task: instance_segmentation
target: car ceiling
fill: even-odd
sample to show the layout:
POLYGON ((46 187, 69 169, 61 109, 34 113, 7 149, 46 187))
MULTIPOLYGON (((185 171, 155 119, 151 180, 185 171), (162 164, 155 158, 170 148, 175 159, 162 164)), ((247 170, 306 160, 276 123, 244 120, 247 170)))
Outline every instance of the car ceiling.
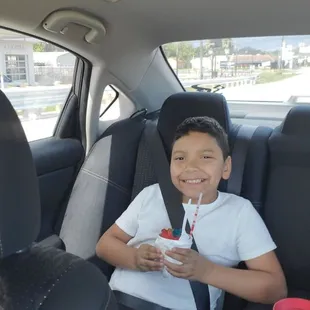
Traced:
MULTIPOLYGON (((112 77, 119 81, 126 93, 133 92, 143 85, 150 69, 154 64, 159 65, 158 53, 153 52, 159 45, 173 41, 204 39, 208 38, 300 34, 307 34, 310 28, 309 14, 310 4, 309 0, 262 0, 258 1, 244 0, 123 0, 114 3, 103 0, 42 0, 6 1, 2 0, 0 14, 1 26, 5 26, 52 41, 72 50, 90 60, 93 64, 106 69, 112 77), (44 30, 40 24, 52 11, 71 8, 86 12, 102 20, 107 29, 107 33, 102 43, 97 45, 91 45, 82 40, 81 32, 87 29, 77 26, 70 27, 70 31, 64 35, 56 34, 44 30)), ((140 98, 147 101, 148 97, 144 94, 140 94, 140 98)), ((180 89, 180 85, 175 85, 171 88, 180 89)), ((165 93, 160 99, 169 94, 165 93)), ((157 81, 161 80, 158 75, 157 81)), ((149 86, 148 91, 152 91, 149 86)))
MULTIPOLYGON (((306 0, 263 0, 257 1, 241 0, 121 0, 115 3, 110 3, 103 0, 48 0, 27 0, 21 1, 15 0, 2 2, 0 14, 1 25, 16 28, 29 33, 52 38, 52 36, 40 27, 42 20, 53 11, 65 8, 75 8, 87 11, 103 20, 108 29, 107 36, 101 46, 94 46, 90 50, 86 43, 76 42, 79 52, 86 55, 91 53, 94 57, 112 59, 121 55, 124 51, 132 46, 140 46, 153 49, 157 46, 170 41, 228 37, 254 36, 261 35, 300 34, 307 32, 309 28, 309 13, 310 3, 306 0)), ((60 37, 56 39, 63 45, 67 45, 66 37, 60 37)))

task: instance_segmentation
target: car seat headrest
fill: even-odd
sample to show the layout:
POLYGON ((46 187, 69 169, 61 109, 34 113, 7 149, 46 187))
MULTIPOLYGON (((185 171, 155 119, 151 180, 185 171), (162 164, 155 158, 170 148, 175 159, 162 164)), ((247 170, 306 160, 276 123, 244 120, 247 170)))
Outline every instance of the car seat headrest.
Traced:
POLYGON ((213 93, 182 92, 182 93, 175 94, 166 99, 161 109, 157 127, 163 141, 166 150, 170 157, 171 147, 176 129, 186 118, 200 116, 206 116, 211 117, 217 120, 227 133, 229 133, 231 129, 231 123, 228 109, 226 101, 222 95, 213 93))
POLYGON ((309 137, 310 133, 310 106, 296 106, 291 109, 287 115, 281 126, 281 130, 282 134, 288 135, 292 135, 305 136, 309 137))
POLYGON ((40 203, 38 183, 31 151, 19 118, 16 113, 7 97, 0 90, 0 172, 0 258, 8 256, 16 252, 27 248, 37 237, 40 227, 40 203))

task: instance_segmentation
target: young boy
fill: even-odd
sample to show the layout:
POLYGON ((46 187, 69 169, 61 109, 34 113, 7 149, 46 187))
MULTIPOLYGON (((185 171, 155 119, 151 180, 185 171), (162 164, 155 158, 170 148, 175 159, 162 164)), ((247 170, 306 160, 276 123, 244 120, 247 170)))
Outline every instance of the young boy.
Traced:
POLYGON ((154 247, 155 240, 162 229, 171 226, 158 183, 148 187, 141 192, 116 222, 101 238, 97 246, 97 255, 116 267, 110 282, 111 288, 170 309, 187 310, 196 309, 195 303, 188 279, 202 282, 209 285, 211 310, 217 309, 217 301, 223 290, 253 302, 270 304, 286 296, 286 284, 282 270, 274 252, 275 246, 261 218, 249 201, 243 198, 230 194, 218 192, 217 188, 221 179, 228 179, 231 171, 231 163, 227 136, 222 127, 213 119, 206 117, 198 117, 185 120, 177 129, 173 146, 170 171, 173 184, 183 195, 183 204, 189 223, 193 221, 197 200, 201 192, 203 196, 194 232, 194 236, 199 252, 189 249, 175 249, 165 253, 183 264, 177 265, 164 260, 160 250, 154 247), (248 270, 233 269, 240 261, 245 261, 248 270), (160 271, 165 267, 173 277, 165 278, 160 271), (192 205, 187 203, 192 198, 192 205))

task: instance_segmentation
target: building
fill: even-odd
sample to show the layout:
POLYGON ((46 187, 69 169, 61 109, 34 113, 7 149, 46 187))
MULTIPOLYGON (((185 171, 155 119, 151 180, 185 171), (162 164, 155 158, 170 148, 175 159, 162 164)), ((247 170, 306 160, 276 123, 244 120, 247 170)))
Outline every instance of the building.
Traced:
MULTIPOLYGON (((204 70, 214 70, 219 70, 221 67, 221 63, 223 62, 227 62, 228 57, 225 55, 212 55, 214 56, 203 57, 202 60, 202 65, 204 70), (213 65, 212 63, 213 60, 213 65)), ((191 65, 192 69, 196 70, 200 70, 201 62, 201 60, 198 56, 197 58, 193 58, 191 61, 191 65)))
POLYGON ((75 65, 76 57, 72 54, 68 52, 35 52, 33 53, 34 65, 36 67, 41 67, 39 66, 50 67, 74 67, 75 65))
POLYGON ((281 52, 281 56, 282 66, 285 68, 293 69, 294 65, 294 59, 297 58, 294 54, 294 50, 292 45, 287 45, 285 41, 283 41, 282 46, 281 52))
POLYGON ((276 63, 276 58, 270 55, 266 54, 262 55, 263 54, 257 54, 255 55, 234 55, 230 57, 230 62, 233 66, 237 65, 238 68, 248 69, 253 68, 270 68, 275 61, 276 63))
POLYGON ((14 85, 21 85, 23 84, 34 85, 35 83, 34 63, 33 56, 33 44, 38 41, 20 34, 0 29, 0 72, 4 77, 4 83, 10 83, 14 85))
POLYGON ((299 45, 298 54, 298 61, 299 65, 308 66, 310 65, 310 46, 304 43, 300 43, 299 45))

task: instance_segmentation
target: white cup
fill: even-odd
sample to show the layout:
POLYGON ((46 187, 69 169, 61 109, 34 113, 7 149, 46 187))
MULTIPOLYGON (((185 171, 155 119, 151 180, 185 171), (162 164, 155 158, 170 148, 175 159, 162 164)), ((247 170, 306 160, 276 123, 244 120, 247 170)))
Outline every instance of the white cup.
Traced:
MULTIPOLYGON (((187 249, 191 248, 192 244, 192 238, 188 235, 182 235, 180 239, 178 240, 167 239, 160 236, 158 236, 155 242, 155 247, 159 248, 164 256, 164 259, 172 263, 176 264, 181 265, 182 263, 166 255, 166 251, 168 250, 172 250, 174 248, 182 248, 187 249)), ((163 274, 166 278, 171 276, 167 271, 165 267, 163 270, 163 274)))

